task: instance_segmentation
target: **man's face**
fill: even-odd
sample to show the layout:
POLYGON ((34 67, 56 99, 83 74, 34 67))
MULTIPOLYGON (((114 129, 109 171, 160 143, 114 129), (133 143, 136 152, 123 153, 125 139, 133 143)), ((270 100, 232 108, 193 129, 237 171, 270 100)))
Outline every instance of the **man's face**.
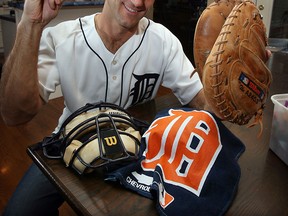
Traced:
POLYGON ((149 9, 153 6, 155 0, 106 0, 108 4, 109 10, 112 17, 113 15, 115 20, 116 18, 117 23, 123 27, 129 29, 135 27, 138 23, 140 19, 144 17, 148 10, 149 9))

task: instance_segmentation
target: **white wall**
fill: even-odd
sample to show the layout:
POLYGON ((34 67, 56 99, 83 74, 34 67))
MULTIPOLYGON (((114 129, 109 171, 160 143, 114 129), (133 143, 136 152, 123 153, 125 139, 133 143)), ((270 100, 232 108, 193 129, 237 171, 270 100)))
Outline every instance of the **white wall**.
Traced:
MULTIPOLYGON (((263 21, 266 27, 266 32, 267 36, 269 36, 271 21, 272 16, 273 4, 274 0, 254 0, 257 6, 260 11, 260 12, 263 17, 263 21)), ((286 1, 288 2, 287 0, 284 1, 286 1)))

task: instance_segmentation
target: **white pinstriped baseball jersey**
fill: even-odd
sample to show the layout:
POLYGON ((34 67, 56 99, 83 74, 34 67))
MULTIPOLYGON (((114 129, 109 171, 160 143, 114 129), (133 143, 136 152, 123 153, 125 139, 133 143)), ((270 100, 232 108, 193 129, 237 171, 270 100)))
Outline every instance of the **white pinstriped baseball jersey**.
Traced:
POLYGON ((40 45, 38 68, 39 80, 41 96, 47 102, 50 93, 54 92, 57 85, 61 85, 61 89, 65 100, 65 107, 62 115, 59 121, 59 125, 74 111, 87 103, 92 103, 100 101, 104 101, 116 104, 126 108, 132 105, 150 100, 154 98, 160 85, 170 88, 179 99, 182 104, 188 104, 203 86, 197 74, 190 78, 190 74, 194 69, 191 63, 184 53, 180 42, 168 29, 163 26, 145 18, 140 21, 137 32, 114 54, 108 51, 101 40, 95 29, 94 20, 94 14, 82 18, 61 23, 54 27, 46 28, 43 33, 40 45))

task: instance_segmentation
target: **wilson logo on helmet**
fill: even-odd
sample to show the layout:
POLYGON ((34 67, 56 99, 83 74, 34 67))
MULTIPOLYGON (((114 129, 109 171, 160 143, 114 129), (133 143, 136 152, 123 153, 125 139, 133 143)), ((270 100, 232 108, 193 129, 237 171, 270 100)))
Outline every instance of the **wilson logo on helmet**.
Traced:
POLYGON ((111 128, 108 130, 101 130, 99 131, 100 135, 99 137, 101 140, 104 148, 105 156, 106 157, 111 159, 115 159, 121 157, 125 155, 125 144, 120 140, 121 138, 118 133, 118 130, 111 128))
POLYGON ((116 136, 111 136, 113 137, 105 137, 104 139, 107 146, 110 146, 117 145, 117 141, 116 136))

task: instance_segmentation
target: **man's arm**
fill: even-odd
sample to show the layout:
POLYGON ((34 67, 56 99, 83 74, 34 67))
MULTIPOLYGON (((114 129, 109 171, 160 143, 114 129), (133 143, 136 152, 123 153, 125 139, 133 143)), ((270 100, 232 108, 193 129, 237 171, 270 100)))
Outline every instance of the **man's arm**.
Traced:
POLYGON ((41 98, 39 93, 37 69, 39 45, 43 29, 58 13, 59 8, 62 3, 58 0, 26 0, 25 3, 22 17, 20 22, 17 27, 16 40, 9 56, 5 62, 3 69, 0 88, 0 94, 1 114, 3 119, 7 125, 16 125, 25 123, 31 120, 38 112, 44 102, 41 98))
POLYGON ((41 35, 41 28, 34 28, 31 26, 24 25, 20 22, 17 28, 17 32, 15 42, 10 54, 3 67, 3 72, 1 80, 1 87, 0 91, 1 99, 1 113, 4 121, 9 125, 15 125, 27 122, 35 116, 40 108, 42 103, 39 94, 37 68, 39 42, 41 35))
POLYGON ((205 97, 204 91, 205 90, 201 89, 194 98, 190 101, 188 105, 189 105, 189 107, 198 109, 203 110, 211 111, 205 97))

